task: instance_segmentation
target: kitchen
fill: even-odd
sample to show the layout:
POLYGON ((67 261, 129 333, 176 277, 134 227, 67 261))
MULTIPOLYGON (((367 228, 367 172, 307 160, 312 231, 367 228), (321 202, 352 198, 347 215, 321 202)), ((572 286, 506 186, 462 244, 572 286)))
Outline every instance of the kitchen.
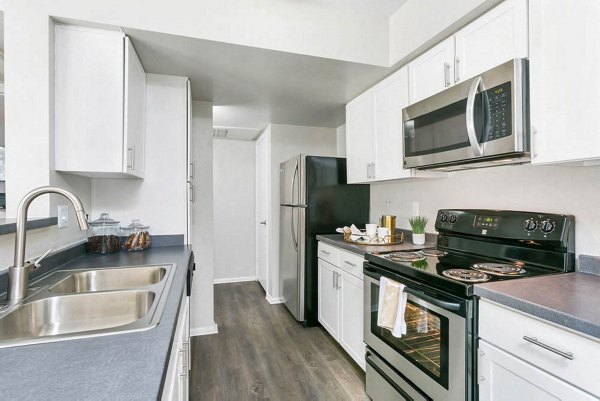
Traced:
MULTIPOLYGON (((598 218, 593 201, 598 195, 597 141, 593 128, 592 110, 597 110, 594 39, 599 34, 594 24, 599 14, 594 1, 583 1, 576 6, 566 2, 516 1, 462 1, 450 7, 443 2, 381 1, 375 5, 356 0, 346 6, 335 0, 302 4, 278 0, 256 7, 253 1, 153 4, 134 2, 81 4, 68 0, 43 4, 33 1, 0 3, 4 16, 6 99, 6 175, 7 217, 15 219, 20 199, 33 188, 51 186, 71 190, 81 199, 92 222, 106 211, 124 227, 136 218, 150 227, 154 242, 148 251, 87 259, 85 268, 153 264, 177 264, 165 277, 177 283, 178 295, 183 295, 190 243, 196 265, 189 301, 191 349, 181 345, 182 354, 192 358, 192 397, 201 397, 193 380, 210 348, 204 342, 219 341, 236 328, 224 318, 231 309, 220 310, 227 298, 218 292, 260 284, 265 309, 283 310, 284 297, 279 278, 280 232, 279 164, 298 154, 346 157, 349 182, 369 185, 368 221, 346 221, 343 225, 377 222, 380 215, 396 215, 398 229, 409 229, 408 216, 419 215, 430 217, 424 231, 435 235, 439 209, 518 210, 575 217, 577 270, 586 272, 598 253, 598 218), (409 106, 446 89, 451 89, 512 59, 529 59, 529 80, 531 163, 451 172, 403 168, 401 114, 385 112, 409 106), (56 94, 74 85, 59 86, 60 64, 56 64, 57 26, 77 26, 82 33, 89 29, 111 32, 108 36, 128 37, 146 74, 145 101, 145 157, 140 158, 139 148, 123 149, 127 165, 133 167, 135 159, 144 163, 144 179, 123 179, 127 166, 113 177, 85 174, 59 161, 109 160, 100 154, 101 146, 78 148, 72 137, 60 145, 61 135, 82 122, 56 129, 74 113, 61 113, 56 94), (506 7, 500 27, 484 17, 496 7, 506 7), (243 115, 227 120, 237 98, 243 115), (588 77, 583 88, 564 75, 588 77), (385 92, 387 82, 401 91, 385 92), (247 185, 256 174, 256 185, 247 185)), ((109 335, 102 345, 95 339, 66 341, 0 349, 3 357, 26 369, 22 375, 13 370, 3 372, 1 393, 9 399, 36 399, 43 390, 47 398, 68 398, 71 380, 62 385, 37 382, 50 367, 35 371, 39 352, 51 363, 50 350, 81 351, 75 344, 94 344, 119 351, 118 339, 135 339, 135 333, 109 335)), ((100 367, 93 382, 79 382, 79 392, 106 387, 114 397, 131 399, 162 390, 164 369, 151 368, 159 383, 121 379, 109 354, 95 357, 100 367), (149 393, 135 392, 146 386, 149 393)), ((26 258, 38 258, 49 248, 60 250, 87 241, 70 208, 70 223, 65 230, 53 225, 29 231, 26 258)), ((528 361, 529 372, 543 372, 546 382, 555 382, 552 395, 564 399, 595 399, 598 389, 562 371, 555 371, 538 361, 528 361)), ((322 328, 296 328, 319 334, 331 352, 351 365, 340 369, 364 385, 361 370, 322 328)), ((57 206, 69 205, 60 198, 43 195, 30 205, 29 216, 57 221, 57 206)), ((574 353, 577 363, 597 353, 597 336, 567 325, 564 332, 584 339, 589 347, 574 353)), ((169 324, 174 331, 178 306, 172 292, 164 309, 162 323, 138 336, 160 336, 156 330, 169 324)), ((102 111, 109 91, 88 104, 76 90, 71 105, 81 114, 102 111)), ((10 233, 1 237, 3 267, 12 266, 15 236, 10 233)), ((88 48, 95 74, 102 75, 114 59, 88 48)), ((81 359, 60 369, 62 378, 74 375, 85 366, 92 372, 94 359, 81 359)), ((163 366, 171 353, 168 337, 157 354, 144 356, 163 366)), ((146 371, 142 360, 135 364, 120 363, 121 373, 146 371)), ((592 378, 598 362, 572 369, 592 378)), ((142 358, 144 344, 125 344, 136 349, 131 358, 142 358)), ((104 119, 107 125, 116 121, 114 131, 122 130, 123 117, 104 119)), ((65 262, 56 257, 45 261, 55 267, 65 262)), ((511 354, 490 341, 501 355, 511 354)), ((304 399, 320 399, 316 390, 304 399)), ((408 231, 403 245, 413 244, 408 231)), ((218 392, 204 394, 218 400, 218 392)), ((223 378, 233 388, 237 383, 223 378)), ((595 276, 583 275, 592 283, 595 276)))

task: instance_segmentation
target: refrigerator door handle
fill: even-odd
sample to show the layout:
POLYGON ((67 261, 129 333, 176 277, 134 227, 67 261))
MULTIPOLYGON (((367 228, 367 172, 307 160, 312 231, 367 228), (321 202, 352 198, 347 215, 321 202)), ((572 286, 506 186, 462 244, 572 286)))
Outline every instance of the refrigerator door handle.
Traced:
POLYGON ((294 245, 296 251, 298 251, 298 242, 296 236, 294 224, 294 213, 295 209, 293 206, 291 209, 291 223, 290 225, 291 229, 292 241, 294 245))
POLYGON ((291 200, 293 206, 299 202, 294 202, 294 194, 295 184, 298 173, 298 167, 299 169, 298 163, 296 163, 293 176, 292 178, 291 187, 291 200))

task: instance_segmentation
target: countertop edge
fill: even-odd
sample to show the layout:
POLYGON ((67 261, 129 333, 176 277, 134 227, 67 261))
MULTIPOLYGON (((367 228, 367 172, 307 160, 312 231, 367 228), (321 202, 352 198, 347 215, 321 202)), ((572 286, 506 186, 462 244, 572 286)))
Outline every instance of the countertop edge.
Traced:
POLYGON ((584 334, 600 340, 600 326, 587 320, 553 309, 549 307, 508 295, 504 293, 475 285, 474 290, 475 295, 530 315, 543 320, 574 331, 580 334, 584 334))

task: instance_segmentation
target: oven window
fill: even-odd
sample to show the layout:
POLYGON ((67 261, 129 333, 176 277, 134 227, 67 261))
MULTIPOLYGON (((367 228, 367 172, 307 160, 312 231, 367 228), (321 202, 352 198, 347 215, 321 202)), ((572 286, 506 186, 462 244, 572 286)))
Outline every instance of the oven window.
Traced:
MULTIPOLYGON (((419 156, 470 147, 466 126, 466 104, 468 100, 464 99, 413 119, 404 122, 405 156, 419 156)), ((483 125, 484 117, 483 96, 480 92, 475 99, 475 128, 481 144, 484 130, 483 125)))
POLYGON ((379 286, 371 283, 371 332, 399 353, 441 385, 448 389, 449 371, 448 365, 449 353, 449 322, 447 318, 418 304, 416 297, 409 295, 405 312, 405 320, 407 327, 407 333, 400 338, 394 337, 389 330, 377 326, 379 286))

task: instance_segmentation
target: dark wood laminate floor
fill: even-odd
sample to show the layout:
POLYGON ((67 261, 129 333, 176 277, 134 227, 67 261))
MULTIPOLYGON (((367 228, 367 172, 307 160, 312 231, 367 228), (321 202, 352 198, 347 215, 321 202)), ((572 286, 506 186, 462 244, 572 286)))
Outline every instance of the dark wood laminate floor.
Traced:
POLYGON ((364 391, 365 374, 321 327, 303 328, 282 305, 271 305, 266 301, 264 292, 258 282, 247 282, 215 285, 215 318, 219 330, 218 334, 196 337, 192 339, 193 358, 190 391, 190 400, 230 401, 257 400, 295 401, 316 400, 369 400, 364 391))

